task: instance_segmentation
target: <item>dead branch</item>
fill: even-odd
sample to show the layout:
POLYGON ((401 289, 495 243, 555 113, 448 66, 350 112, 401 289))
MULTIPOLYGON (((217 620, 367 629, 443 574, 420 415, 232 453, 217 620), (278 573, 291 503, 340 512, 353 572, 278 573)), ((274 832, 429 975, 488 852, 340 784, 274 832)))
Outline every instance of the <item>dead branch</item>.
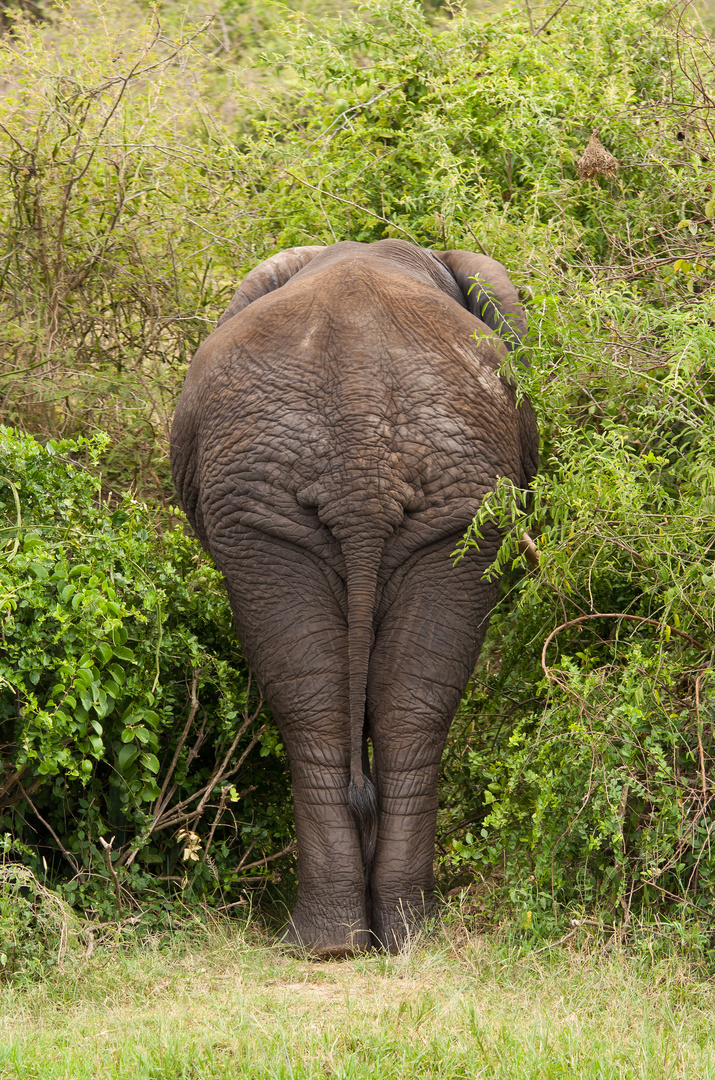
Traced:
POLYGON ((160 816, 164 808, 164 797, 171 779, 173 775, 182 749, 185 743, 199 707, 199 702, 197 694, 198 679, 202 669, 193 669, 190 696, 191 705, 188 717, 165 778, 158 798, 154 806, 153 813, 155 819, 160 816))
POLYGON ((69 853, 62 843, 57 834, 52 827, 40 814, 20 781, 17 781, 23 796, 26 800, 37 818, 48 830, 54 839, 60 851, 74 869, 76 876, 82 872, 74 856, 69 853))
POLYGON ((105 858, 110 875, 113 881, 119 917, 122 917, 123 907, 121 897, 120 886, 117 874, 111 859, 111 853, 114 841, 114 835, 108 843, 101 835, 99 840, 105 851, 105 858))
MULTIPOLYGON (((220 802, 206 842, 201 862, 205 863, 210 848, 212 844, 216 829, 220 823, 220 820, 223 814, 230 788, 227 784, 222 787, 220 802)), ((256 789, 258 785, 252 785, 238 793, 234 801, 238 801, 256 789)))
MULTIPOLYGON (((235 766, 227 771, 222 771, 223 765, 215 770, 207 784, 197 792, 174 807, 167 814, 166 818, 158 821, 155 825, 153 831, 160 831, 178 824, 195 822, 199 818, 214 790, 221 782, 230 778, 239 770, 249 753, 255 746, 266 729, 264 724, 246 748, 235 766), (184 808, 191 804, 196 798, 200 798, 199 805, 192 813, 181 813, 184 808)), ((249 723, 245 723, 235 738, 228 756, 232 754, 240 738, 244 733, 249 723)))
POLYGON ((286 855, 290 854, 297 849, 297 842, 293 841, 285 848, 279 852, 269 856, 266 856, 254 862, 245 865, 242 868, 247 871, 262 866, 266 866, 268 863, 286 855))
POLYGON ((700 719, 700 683, 707 675, 712 674, 712 669, 704 669, 697 677, 695 683, 695 692, 696 714, 697 734, 701 775, 701 780, 703 799, 707 799, 707 785, 704 750, 702 738, 702 725, 700 719))
POLYGON ((554 11, 535 31, 532 30, 534 37, 541 33, 549 24, 556 15, 565 7, 569 0, 563 0, 554 11))

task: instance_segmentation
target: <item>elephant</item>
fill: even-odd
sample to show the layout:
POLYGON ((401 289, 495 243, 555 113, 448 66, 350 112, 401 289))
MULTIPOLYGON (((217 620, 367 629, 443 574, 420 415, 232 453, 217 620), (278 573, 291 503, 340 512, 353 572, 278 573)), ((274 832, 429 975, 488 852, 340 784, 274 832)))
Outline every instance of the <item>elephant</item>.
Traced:
POLYGON ((434 911, 434 853, 440 760, 451 722, 478 657, 498 590, 498 581, 483 578, 503 539, 496 528, 486 528, 478 551, 455 563, 451 555, 484 498, 502 476, 527 490, 538 466, 538 434, 531 402, 517 395, 512 369, 524 360, 525 316, 503 264, 465 250, 432 251, 399 239, 289 248, 247 273, 215 329, 194 355, 176 407, 171 436, 172 469, 177 496, 196 534, 223 574, 242 649, 277 723, 290 760, 298 851, 298 895, 283 941, 319 957, 341 957, 373 947, 395 951, 434 911))

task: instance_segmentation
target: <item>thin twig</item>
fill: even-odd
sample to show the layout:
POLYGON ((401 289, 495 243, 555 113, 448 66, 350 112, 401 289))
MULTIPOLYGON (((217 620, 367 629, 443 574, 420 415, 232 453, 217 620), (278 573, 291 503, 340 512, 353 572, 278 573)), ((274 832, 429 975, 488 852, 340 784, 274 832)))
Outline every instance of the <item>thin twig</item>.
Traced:
POLYGON ((14 784, 20 784, 20 779, 27 770, 27 765, 24 765, 17 769, 9 771, 0 791, 0 808, 4 805, 5 796, 9 793, 14 784))
MULTIPOLYGON (((156 824, 154 831, 160 831, 177 824, 189 824, 197 820, 216 787, 222 782, 233 776, 240 768, 248 755, 258 742, 267 728, 264 724, 246 748, 235 766, 229 770, 224 772, 217 770, 203 788, 171 809, 167 816, 156 824), (190 813, 182 813, 186 806, 199 797, 201 801, 196 809, 190 813)), ((232 752, 236 743, 245 730, 244 727, 237 737, 232 746, 232 752)))
MULTIPOLYGON (((589 620, 607 618, 623 619, 656 626, 660 628, 667 624, 653 619, 622 613, 596 613, 581 616, 567 621, 561 624, 552 631, 545 640, 541 657, 541 666, 547 678, 551 681, 556 681, 551 671, 546 664, 546 653, 549 645, 555 636, 562 630, 589 620)), ((671 626, 670 632, 688 641, 702 652, 706 651, 706 646, 689 635, 671 626)))
MULTIPOLYGON (((167 789, 176 768, 181 751, 185 743, 199 707, 199 702, 197 694, 198 679, 203 669, 193 669, 190 696, 191 705, 188 717, 181 736, 154 807, 153 819, 143 838, 144 843, 156 829, 167 803, 172 797, 175 787, 166 795, 167 789)), ((131 866, 141 848, 136 847, 126 852, 119 860, 119 865, 126 864, 127 867, 131 866)))
MULTIPOLYGON (((246 748, 235 765, 229 769, 228 764, 240 740, 248 728, 257 719, 264 701, 262 694, 255 710, 250 716, 244 713, 244 721, 234 738, 220 765, 216 768, 208 781, 201 789, 174 806, 166 814, 155 818, 150 831, 155 832, 182 823, 187 824, 198 819, 215 788, 222 782, 234 775, 240 769, 248 755, 257 743, 266 729, 265 724, 260 728, 246 748), (196 799, 200 800, 196 809, 189 814, 180 813, 196 799)), ((250 673, 247 694, 250 690, 250 673)))
MULTIPOLYGON (((225 785, 222 789, 220 802, 206 842, 201 862, 205 863, 210 848, 212 844, 215 832, 225 808, 227 797, 230 791, 229 785, 225 785)), ((248 794, 256 790, 257 785, 252 785, 238 793, 234 801, 237 802, 244 798, 248 794)))
POLYGON ((201 860, 201 863, 204 864, 212 844, 216 829, 218 825, 219 821, 223 814, 229 789, 227 786, 222 789, 220 801, 206 842, 201 860))
POLYGON ((108 869, 113 881, 119 917, 122 917, 123 907, 121 897, 120 886, 117 874, 111 859, 111 853, 115 837, 113 835, 109 843, 100 835, 99 840, 105 851, 105 857, 108 869))
POLYGON ((270 856, 264 857, 254 862, 244 865, 243 869, 247 871, 260 866, 264 866, 268 863, 291 853, 297 849, 297 842, 291 842, 288 846, 281 851, 270 856))
POLYGON ((528 954, 531 957, 549 949, 555 948, 564 943, 575 935, 581 927, 580 926, 574 928, 565 935, 555 942, 546 945, 528 954))
POLYGON ((80 867, 75 859, 67 850, 52 827, 40 814, 20 781, 17 781, 23 796, 26 800, 37 818, 49 831, 57 844, 59 849, 64 856, 73 868, 78 876, 81 872, 80 867))
POLYGON ((475 240, 480 250, 485 257, 490 257, 488 252, 484 247, 475 231, 474 231, 467 221, 464 224, 475 240))
POLYGON ((560 842, 570 831, 586 807, 590 799, 594 789, 593 779, 594 765, 594 758, 592 754, 591 770, 589 778, 589 787, 587 792, 583 799, 582 804, 577 813, 554 843, 551 856, 551 881, 552 903, 554 918, 555 922, 557 918, 557 907, 555 897, 555 858, 556 850, 560 842))
POLYGON ((706 669, 699 674, 695 682, 695 692, 696 714, 697 734, 701 775, 701 780, 703 799, 707 799, 707 785, 704 750, 702 738, 702 727, 700 719, 700 683, 703 678, 712 673, 712 669, 706 669))
POLYGON ((192 673, 192 680, 190 692, 190 698, 191 706, 185 726, 166 775, 158 798, 154 808, 154 816, 155 820, 160 816, 163 810, 163 800, 170 781, 173 775, 182 749, 185 743, 199 707, 199 702, 197 694, 198 679, 202 669, 194 669, 192 673))
POLYGON ((246 861, 250 855, 258 840, 254 838, 251 842, 249 846, 235 870, 236 873, 243 868, 246 861))
POLYGON ((357 209, 376 219, 381 221, 402 233, 406 236, 415 244, 419 246, 419 242, 410 232, 389 219, 353 201, 323 189, 317 187, 284 167, 284 172, 298 182, 313 191, 322 195, 325 195, 334 200, 357 209))
MULTIPOLYGON (((271 879, 267 878, 262 874, 239 879, 237 883, 244 885, 261 883, 265 885, 271 879)), ((233 908, 246 905, 248 901, 245 898, 231 903, 217 906, 214 910, 224 912, 233 908)))
POLYGON ((568 0, 562 0, 562 1, 552 14, 537 28, 533 35, 534 37, 541 33, 541 31, 545 29, 552 20, 565 6, 568 2, 568 0))

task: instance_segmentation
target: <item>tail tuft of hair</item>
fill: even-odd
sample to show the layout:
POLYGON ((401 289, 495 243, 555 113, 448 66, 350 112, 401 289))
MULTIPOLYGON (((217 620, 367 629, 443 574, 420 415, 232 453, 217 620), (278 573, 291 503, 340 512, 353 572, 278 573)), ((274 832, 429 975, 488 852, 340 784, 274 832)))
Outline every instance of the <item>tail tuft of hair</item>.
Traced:
POLYGON ((359 787, 353 779, 350 783, 348 789, 348 804, 357 824, 360 839, 363 862, 365 869, 366 877, 369 877, 376 846, 378 826, 378 812, 377 791, 372 781, 367 775, 363 775, 363 786, 359 787))

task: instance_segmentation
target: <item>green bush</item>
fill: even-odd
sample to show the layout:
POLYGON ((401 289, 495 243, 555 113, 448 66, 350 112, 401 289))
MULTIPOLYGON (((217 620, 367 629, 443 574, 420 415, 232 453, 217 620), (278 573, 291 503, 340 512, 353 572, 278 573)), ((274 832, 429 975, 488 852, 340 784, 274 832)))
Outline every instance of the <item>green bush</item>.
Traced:
POLYGON ((513 899, 551 926, 562 905, 600 906, 624 919, 681 904, 707 924, 715 897, 712 802, 715 755, 715 357, 707 310, 700 299, 669 310, 645 305, 634 288, 593 288, 585 284, 567 311, 544 298, 543 316, 533 328, 542 337, 522 382, 541 412, 548 451, 527 512, 522 496, 506 483, 486 500, 460 550, 464 558, 479 541, 479 526, 497 521, 508 537, 498 559, 511 584, 494 618, 488 648, 462 708, 446 778, 450 808, 445 813, 444 863, 453 868, 498 869, 513 899), (516 577, 518 535, 526 527, 539 537, 540 568, 516 577))
POLYGON ((52 28, 21 22, 10 39, 0 40, 0 62, 7 91, 0 104, 3 183, 0 187, 0 303, 3 325, 4 416, 9 424, 20 420, 44 437, 107 430, 112 437, 102 469, 114 485, 135 487, 167 502, 171 491, 166 451, 169 418, 188 358, 233 292, 236 270, 251 254, 235 225, 236 216, 251 217, 244 200, 234 199, 241 185, 202 88, 206 67, 197 51, 197 38, 206 39, 206 25, 185 24, 172 41, 164 36, 156 12, 130 29, 117 9, 85 9, 83 24, 66 8, 56 13, 52 28))
POLYGON ((50 442, 46 447, 3 428, 0 437, 0 519, 4 557, 0 563, 0 725, 4 781, 0 798, 0 825, 32 851, 31 868, 59 885, 67 898, 104 917, 130 907, 140 894, 145 904, 173 890, 223 903, 232 892, 241 898, 245 885, 269 881, 271 856, 291 842, 283 748, 251 680, 233 633, 231 616, 220 576, 176 518, 173 524, 129 495, 104 494, 95 474, 107 439, 50 442))

